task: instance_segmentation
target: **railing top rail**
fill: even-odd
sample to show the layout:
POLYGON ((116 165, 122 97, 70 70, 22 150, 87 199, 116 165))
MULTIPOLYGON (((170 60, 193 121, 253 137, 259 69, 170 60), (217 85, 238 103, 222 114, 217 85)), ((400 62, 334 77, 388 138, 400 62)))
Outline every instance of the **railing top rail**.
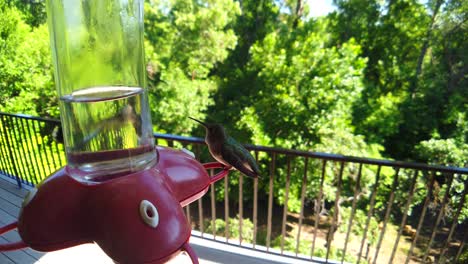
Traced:
MULTIPOLYGON (((468 174, 468 168, 453 167, 437 165, 431 165, 422 163, 408 162, 367 158, 334 154, 319 152, 315 152, 298 150, 254 145, 249 144, 245 144, 247 149, 255 151, 261 151, 273 153, 289 155, 323 159, 337 161, 360 163, 372 165, 378 165, 382 166, 403 168, 433 171, 437 171, 451 173, 468 174)), ((188 137, 176 135, 155 133, 154 136, 161 139, 178 141, 186 143, 191 143, 204 144, 204 139, 196 137, 188 137)))
POLYGON ((5 116, 18 117, 25 119, 41 121, 51 122, 59 124, 60 122, 60 120, 51 118, 38 117, 24 114, 14 114, 10 113, 0 112, 0 116, 3 115, 5 116))
MULTIPOLYGON (((272 153, 296 156, 315 158, 337 161, 350 162, 389 167, 415 169, 420 170, 445 172, 449 173, 468 174, 468 168, 464 168, 438 165, 432 165, 421 163, 397 161, 350 156, 336 154, 289 149, 245 144, 246 148, 255 151, 262 151, 272 153)), ((173 140, 185 143, 189 143, 204 144, 204 139, 196 137, 189 137, 177 135, 154 133, 154 137, 167 140, 173 140)), ((57 123, 60 123, 60 120, 49 118, 38 117, 22 114, 16 114, 0 112, 0 115, 22 118, 26 119, 57 123)))

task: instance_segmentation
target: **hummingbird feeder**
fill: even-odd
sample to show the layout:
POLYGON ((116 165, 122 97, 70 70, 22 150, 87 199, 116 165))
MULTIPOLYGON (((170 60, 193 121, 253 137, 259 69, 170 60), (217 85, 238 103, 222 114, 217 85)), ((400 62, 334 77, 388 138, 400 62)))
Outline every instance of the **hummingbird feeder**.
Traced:
POLYGON ((0 228, 0 234, 17 228, 21 238, 18 242, 0 245, 0 251, 15 250, 26 247, 41 251, 52 251, 87 243, 97 243, 108 256, 118 263, 147 264, 164 263, 181 252, 187 252, 193 263, 198 263, 198 259, 188 242, 192 229, 181 208, 201 197, 207 192, 210 185, 226 176, 229 170, 219 163, 200 164, 189 151, 156 146, 154 142, 146 86, 143 40, 143 0, 47 0, 48 20, 55 73, 67 161, 67 165, 51 175, 30 192, 24 199, 18 221, 0 228), (222 168, 220 172, 211 178, 208 174, 207 169, 222 168))

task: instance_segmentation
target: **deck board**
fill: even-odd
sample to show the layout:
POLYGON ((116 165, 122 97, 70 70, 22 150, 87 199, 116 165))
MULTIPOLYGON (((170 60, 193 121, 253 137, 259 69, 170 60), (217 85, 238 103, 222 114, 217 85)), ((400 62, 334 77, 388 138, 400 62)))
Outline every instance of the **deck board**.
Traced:
POLYGON ((1 208, 0 209, 0 222, 2 222, 4 224, 8 224, 16 221, 17 217, 14 216, 9 214, 1 208))
MULTIPOLYGON (((6 233, 1 236, 0 237, 4 238, 5 240, 9 242, 13 242, 20 241, 20 236, 17 231, 18 230, 13 230, 11 231, 6 233)), ((36 260, 42 257, 45 253, 40 252, 33 250, 29 248, 24 248, 26 249, 22 249, 22 251, 34 258, 36 260)), ((7 223, 4 223, 0 222, 0 225, 4 225, 7 223)))
MULTIPOLYGON (((14 263, 25 264, 31 264, 36 262, 37 260, 37 258, 35 258, 24 251, 22 250, 15 250, 17 251, 12 251, 1 253, 10 259, 13 260, 14 263)), ((7 243, 11 241, 9 241, 3 237, 0 237, 0 243, 7 243)))
MULTIPOLYGON (((12 183, 0 177, 0 225, 2 226, 10 223, 16 221, 19 214, 21 205, 23 198, 29 191, 25 189, 20 189, 12 183)), ((26 249, 0 253, 0 263, 11 263, 22 264, 37 263, 38 261, 44 254, 33 250, 27 247, 26 249)), ((15 229, 0 236, 0 243, 16 242, 20 240, 20 236, 15 229)))
POLYGON ((16 218, 18 217, 20 211, 20 207, 19 207, 16 205, 9 202, 2 197, 0 195, 0 207, 3 211, 16 218))
POLYGON ((2 199, 18 207, 21 207, 21 204, 23 200, 23 198, 19 196, 12 194, 11 192, 0 187, 0 197, 2 197, 2 199))
POLYGON ((23 184, 23 188, 20 189, 14 182, 14 180, 10 179, 8 180, 4 178, 0 178, 0 188, 10 192, 10 193, 19 197, 22 198, 29 192, 28 189, 29 188, 33 188, 23 184))
POLYGON ((15 264, 15 262, 14 262, 5 255, 3 254, 4 253, 0 254, 0 263, 3 264, 15 264))

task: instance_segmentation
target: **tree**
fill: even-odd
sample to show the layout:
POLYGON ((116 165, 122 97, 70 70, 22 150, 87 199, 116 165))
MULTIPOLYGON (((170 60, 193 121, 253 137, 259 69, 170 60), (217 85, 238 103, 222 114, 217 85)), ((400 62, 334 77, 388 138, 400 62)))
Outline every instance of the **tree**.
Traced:
POLYGON ((434 133, 441 134, 445 137, 454 132, 457 113, 464 112, 462 105, 467 91, 461 88, 465 86, 466 78, 461 77, 465 71, 462 63, 466 60, 461 49, 466 48, 466 27, 466 12, 461 11, 464 4, 459 0, 445 2, 439 0, 429 1, 425 7, 417 1, 409 0, 398 0, 383 2, 367 0, 335 1, 339 11, 329 16, 334 22, 335 40, 338 44, 353 37, 363 48, 363 56, 369 58, 366 67, 363 95, 354 107, 353 125, 357 128, 357 132, 366 136, 366 141, 383 144, 387 154, 397 159, 415 159, 414 152, 410 150, 422 140, 428 140, 434 133), (457 36, 451 34, 457 31, 457 36))
POLYGON ((249 0, 244 0, 240 2, 241 13, 233 27, 238 39, 235 49, 231 51, 227 59, 216 67, 211 74, 219 76, 218 80, 219 88, 213 96, 216 103, 209 108, 208 112, 211 119, 224 124, 234 135, 238 139, 245 142, 250 140, 249 134, 244 131, 236 129, 236 123, 241 117, 239 114, 243 107, 249 103, 248 97, 257 96, 255 88, 252 84, 254 83, 256 77, 256 73, 249 70, 247 65, 251 60, 251 47, 256 43, 263 40, 266 35, 276 30, 281 22, 279 8, 274 1, 268 0, 257 1, 249 0))
POLYGON ((46 21, 46 0, 4 0, 9 4, 16 7, 20 11, 25 22, 32 27, 37 27, 44 24, 46 21))
POLYGON ((239 122, 241 126, 253 127, 257 126, 261 127, 269 142, 256 142, 256 135, 252 133, 253 142, 299 149, 308 149, 318 144, 322 135, 326 133, 321 131, 335 127, 339 124, 352 130, 350 123, 349 109, 360 94, 362 87, 362 73, 365 63, 365 59, 359 57, 360 49, 352 40, 339 47, 329 46, 325 21, 312 21, 300 28, 291 32, 283 31, 271 33, 262 41, 252 47, 252 60, 249 65, 250 70, 257 73, 257 78, 252 85, 256 91, 256 96, 250 97, 250 102, 245 105, 239 122), (248 121, 255 116, 257 120, 248 121), (281 128, 289 127, 287 131, 281 128))
POLYGON ((29 114, 43 116, 58 117, 59 111, 57 106, 58 102, 53 82, 48 33, 47 27, 43 25, 33 28, 26 24, 20 11, 13 6, 0 2, 0 33, 2 36, 0 43, 0 111, 29 114))
POLYGON ((187 134, 197 124, 190 121, 187 116, 203 119, 205 109, 214 103, 210 95, 217 90, 216 77, 210 75, 210 71, 227 57, 229 50, 235 47, 237 38, 229 27, 239 13, 239 5, 231 0, 207 1, 201 1, 183 0, 170 2, 154 0, 146 3, 145 8, 146 53, 149 60, 152 73, 150 84, 150 103, 152 110, 153 121, 158 131, 180 134, 187 134))
MULTIPOLYGON (((248 97, 242 97, 237 101, 230 104, 243 104, 237 127, 250 133, 250 141, 256 144, 278 146, 295 149, 322 151, 352 155, 378 156, 379 148, 367 145, 361 136, 355 135, 351 123, 351 110, 354 102, 359 99, 362 88, 362 77, 366 60, 360 56, 360 48, 352 39, 338 47, 329 44, 330 35, 327 31, 327 20, 307 21, 295 29, 275 31, 269 34, 261 41, 252 46, 251 51, 252 58, 248 65, 248 69, 255 78, 250 84, 251 92, 248 97)), ((291 195, 288 202, 291 210, 299 210, 299 205, 302 171, 299 169, 291 173, 291 195)), ((282 203, 287 172, 283 169, 276 172, 275 197, 282 203)), ((308 179, 311 185, 318 184, 320 175, 319 171, 321 164, 311 164, 308 179)), ((337 166, 333 165, 327 175, 325 185, 331 186, 336 185, 337 166)), ((318 188, 312 188, 307 194, 307 200, 315 199, 318 193, 318 188)), ((334 188, 325 191, 325 199, 333 200, 334 188)), ((350 183, 351 177, 345 179, 348 188, 346 194, 352 193, 354 186, 350 183)), ((278 167, 285 168, 286 160, 277 160, 278 167)), ((370 184, 370 177, 364 177, 363 188, 370 184)), ((295 167, 303 167, 303 161, 294 161, 295 167)), ((357 171, 354 167, 354 173, 349 173, 354 176, 357 171)), ((265 170, 269 167, 264 165, 265 170)))

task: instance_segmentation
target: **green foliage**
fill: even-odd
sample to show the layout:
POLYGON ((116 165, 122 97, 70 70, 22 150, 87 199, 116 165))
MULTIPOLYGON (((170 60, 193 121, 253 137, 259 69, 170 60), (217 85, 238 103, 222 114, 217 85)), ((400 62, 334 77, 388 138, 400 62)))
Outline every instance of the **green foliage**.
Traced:
MULTIPOLYGON (((298 253, 306 256, 310 256, 312 246, 312 242, 308 240, 299 240, 298 253)), ((284 237, 284 241, 283 250, 291 252, 296 252, 296 248, 297 242, 296 238, 289 236, 284 237)), ((341 260, 343 253, 343 249, 338 249, 332 246, 331 245, 329 254, 327 259, 341 260)), ((326 252, 326 248, 319 247, 314 250, 314 257, 326 258, 327 256, 326 252)), ((277 249, 281 249, 281 240, 282 240, 281 236, 277 236, 272 242, 272 247, 277 249)), ((356 263, 356 258, 349 254, 346 254, 344 260, 345 262, 352 263, 356 263)))
MULTIPOLYGON (((462 195, 465 188, 468 188, 467 184, 468 180, 468 175, 455 175, 452 185, 450 196, 448 211, 446 215, 449 219, 453 220, 455 216, 457 208, 460 204, 463 196, 462 195)), ((461 224, 468 219, 468 206, 463 206, 458 217, 458 223, 461 224)), ((467 201, 468 195, 465 195, 464 200, 467 201)))
MULTIPOLYGON (((242 241, 248 243, 253 243, 253 238, 254 226, 251 220, 246 218, 247 219, 242 219, 242 241)), ((217 236, 225 236, 226 224, 224 220, 218 218, 215 220, 215 224, 213 228, 212 220, 207 222, 207 226, 205 232, 211 234, 213 233, 213 229, 214 227, 216 231, 215 232, 217 236)), ((228 223, 228 234, 230 239, 239 239, 240 237, 239 229, 240 225, 240 220, 238 215, 236 218, 229 218, 228 223)))
POLYGON ((467 5, 458 0, 449 1, 441 7, 441 1, 429 1, 426 7, 416 0, 403 0, 387 2, 365 0, 351 0, 347 1, 337 1, 338 11, 329 17, 335 21, 333 25, 336 40, 340 43, 354 37, 363 48, 363 56, 369 58, 365 72, 365 88, 359 101, 354 107, 353 123, 359 132, 365 135, 368 142, 376 142, 384 145, 386 153, 398 159, 415 158, 414 153, 407 149, 424 140, 428 140, 435 132, 448 139, 454 133, 457 114, 466 112, 467 89, 459 89, 466 86, 466 78, 462 77, 466 72, 462 66, 466 60, 466 52, 461 51, 466 45, 466 38, 460 37, 466 35, 466 12, 461 11, 467 5))
POLYGON ((448 139, 432 139, 420 142, 420 145, 416 146, 416 150, 419 154, 421 159, 426 161, 430 163, 451 166, 456 166, 463 167, 467 164, 468 150, 468 144, 461 143, 460 147, 452 137, 448 139))
MULTIPOLYGON (((265 35, 264 39, 255 43, 250 49, 251 59, 247 64, 247 69, 239 69, 252 78, 249 91, 239 86, 246 94, 239 94, 235 101, 229 101, 230 107, 240 110, 240 115, 233 116, 232 120, 238 120, 235 124, 227 123, 228 128, 234 126, 243 130, 243 134, 233 131, 242 141, 249 141, 255 144, 272 145, 297 149, 308 149, 352 155, 378 155, 379 146, 367 146, 363 137, 353 133, 354 128, 350 124, 353 103, 360 97, 360 92, 363 88, 362 75, 366 60, 360 57, 360 47, 352 40, 337 47, 330 45, 331 34, 327 32, 328 23, 325 19, 301 24, 293 30, 280 29, 265 35)), ((299 168, 303 168, 304 160, 293 161, 291 176, 291 188, 287 207, 297 213, 300 209, 301 180, 303 173, 299 168)), ((275 176, 274 189, 274 196, 281 205, 285 196, 286 160, 277 160, 277 170, 273 172, 275 176)), ((312 184, 318 182, 320 164, 312 166, 307 181, 312 184)), ((268 175, 270 157, 259 157, 262 170, 268 175)), ((318 192, 318 188, 307 192, 307 200, 314 199, 318 192)), ((327 198, 333 198, 333 189, 325 190, 327 198)), ((264 191, 268 191, 268 184, 260 182, 261 187, 264 191)), ((333 182, 333 174, 327 176, 327 183, 333 182)))
POLYGON ((6 1, 9 5, 14 6, 22 12, 22 16, 27 24, 33 27, 36 27, 45 23, 46 21, 46 12, 45 8, 46 2, 45 0, 1 0, 6 1))
MULTIPOLYGON (((345 0, 335 1, 338 11, 322 19, 304 19, 295 26, 295 1, 242 1, 242 5, 231 0, 207 1, 176 0, 172 1, 148 0, 145 4, 146 49, 150 67, 150 96, 155 127, 158 131, 179 134, 189 134, 196 124, 185 119, 189 115, 202 118, 207 115, 227 125, 242 142, 302 149, 313 149, 347 154, 376 155, 382 150, 398 159, 421 157, 407 148, 438 134, 443 139, 454 138, 459 114, 466 114, 466 102, 467 94, 464 62, 466 58, 465 45, 465 2, 457 0, 447 1, 436 15, 436 1, 429 2, 427 8, 414 0, 400 0, 387 3, 373 0, 345 0), (417 77, 417 65, 427 43, 432 56, 422 56, 422 69, 417 77), (382 149, 373 143, 383 144, 386 148, 382 149)), ((47 32, 44 22, 44 1, 1 1, 1 48, 0 52, 1 110, 57 117, 58 111, 51 71, 47 32)))
MULTIPOLYGON (((296 238, 291 236, 285 236, 284 239, 283 250, 285 251, 292 252, 296 252, 296 248, 297 242, 296 238)), ((311 248, 312 246, 312 242, 308 240, 301 240, 299 241, 298 252, 299 254, 308 255, 310 255, 311 248)), ((281 249, 281 245, 282 237, 283 236, 279 235, 272 242, 272 247, 277 249, 281 249)))
MULTIPOLYGON (((460 113, 458 117, 455 131, 453 132, 454 138, 440 139, 438 135, 436 135, 431 139, 420 142, 415 148, 416 157, 421 161, 432 164, 459 167, 466 167, 468 163, 468 145, 466 140, 468 128, 466 124, 465 113, 460 113)), ((461 201, 463 190, 467 188, 468 176, 455 174, 453 180, 452 187, 450 191, 450 204, 448 212, 446 212, 445 216, 453 219, 456 209, 456 207, 461 201)), ((448 175, 439 175, 436 182, 437 184, 441 183, 441 192, 434 192, 435 197, 433 204, 439 210, 439 203, 447 190, 447 181, 448 175)), ((465 205, 462 209, 457 222, 461 223, 468 218, 468 209, 465 205)))
POLYGON ((249 112, 259 117, 258 122, 263 131, 271 140, 271 144, 291 148, 308 148, 314 145, 321 138, 318 131, 327 127, 332 128, 334 124, 346 123, 348 111, 362 87, 359 77, 366 61, 358 57, 360 48, 351 42, 344 44, 341 48, 327 47, 326 23, 322 22, 312 22, 294 32, 287 32, 273 33, 267 35, 263 42, 255 44, 252 48, 252 60, 249 66, 252 71, 257 72, 257 79, 255 85, 257 96, 249 96, 250 102, 245 107, 239 122, 240 127, 248 127, 247 120, 249 112), (287 131, 283 131, 283 127, 288 127, 287 131))
POLYGON ((214 66, 226 58, 229 50, 235 47, 237 39, 234 33, 229 27, 239 13, 239 5, 231 0, 209 1, 193 1, 189 0, 173 1, 161 1, 155 0, 145 3, 146 53, 153 71, 153 75, 150 84, 150 97, 153 120, 156 130, 177 134, 187 134, 197 124, 188 120, 187 116, 203 119, 202 112, 206 110, 208 106, 213 104, 213 100, 210 96, 216 89, 215 77, 208 75, 214 66))
POLYGON ((468 155, 468 127, 466 117, 467 113, 459 112, 456 119, 456 123, 450 138, 441 139, 439 134, 433 135, 431 139, 422 141, 415 147, 415 155, 418 160, 428 163, 449 166, 467 167, 468 161, 467 159, 468 155))
MULTIPOLYGON (((362 239, 366 226, 365 226, 367 219, 367 212, 360 209, 357 209, 354 216, 351 230, 351 234, 352 234, 362 239)), ((366 237, 368 242, 372 245, 376 245, 379 234, 379 230, 378 221, 373 217, 370 218, 367 234, 366 237)), ((339 231, 343 233, 347 232, 348 228, 348 220, 351 216, 351 207, 345 207, 342 211, 342 219, 344 219, 343 223, 339 226, 339 231)), ((350 243, 355 243, 354 241, 350 243)), ((352 241, 352 235, 351 238, 352 241)))
POLYGON ((466 263, 468 262, 468 251, 463 251, 465 252, 462 252, 459 258, 455 263, 459 264, 466 263))
POLYGON ((33 29, 23 21, 21 13, 14 7, 8 7, 7 5, 0 3, 0 34, 2 37, 0 43, 0 111, 18 113, 24 113, 39 116, 47 116, 58 117, 59 113, 55 89, 53 85, 49 43, 47 27, 44 24, 33 29))

